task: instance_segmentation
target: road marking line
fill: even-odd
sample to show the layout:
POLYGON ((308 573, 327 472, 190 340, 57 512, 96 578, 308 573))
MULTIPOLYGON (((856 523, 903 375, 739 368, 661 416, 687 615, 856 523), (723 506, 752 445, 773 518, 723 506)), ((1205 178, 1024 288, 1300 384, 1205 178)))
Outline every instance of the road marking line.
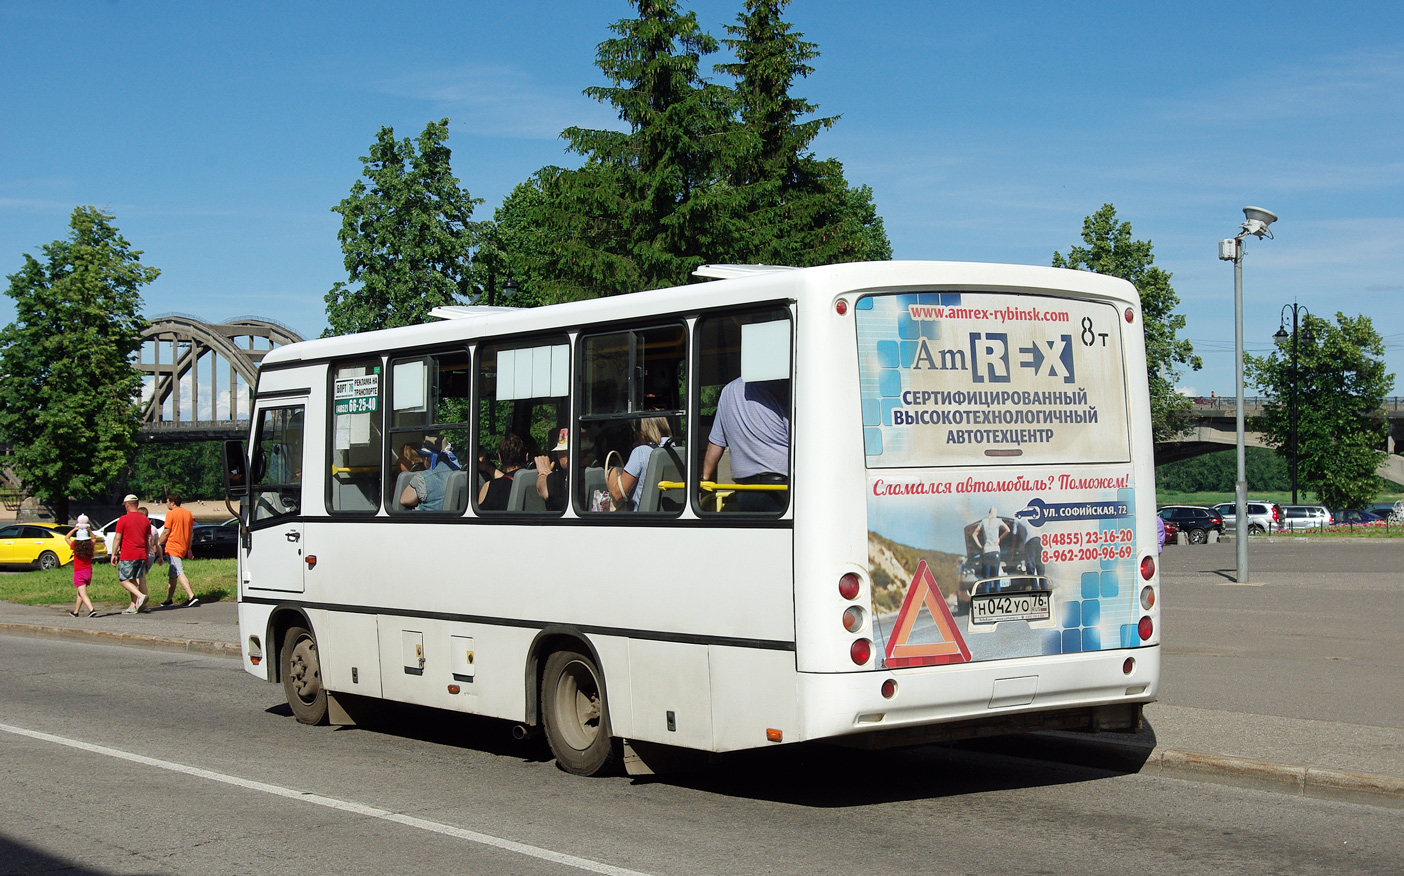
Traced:
POLYGON ((607 876, 650 876, 640 872, 448 825, 348 801, 328 797, 158 759, 6 724, 0 724, 0 730, 17 735, 209 780, 250 790, 314 804, 336 810, 361 815, 461 839, 510 852, 607 876))

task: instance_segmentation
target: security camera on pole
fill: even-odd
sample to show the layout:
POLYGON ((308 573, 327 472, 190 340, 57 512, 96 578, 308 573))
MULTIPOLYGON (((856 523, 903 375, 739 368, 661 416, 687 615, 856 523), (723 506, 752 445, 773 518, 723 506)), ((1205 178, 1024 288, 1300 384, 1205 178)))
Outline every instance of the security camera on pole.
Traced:
MULTIPOLYGON (((1237 456, 1235 514, 1236 521, 1247 521, 1247 498, 1245 454, 1243 315, 1242 264, 1245 237, 1252 235, 1273 239, 1268 227, 1279 218, 1275 213, 1256 207, 1249 206, 1243 208, 1245 219, 1237 236, 1220 241, 1219 259, 1234 262, 1236 401, 1236 446, 1237 456)), ((1246 528, 1235 525, 1236 560, 1236 583, 1249 584, 1246 528)))

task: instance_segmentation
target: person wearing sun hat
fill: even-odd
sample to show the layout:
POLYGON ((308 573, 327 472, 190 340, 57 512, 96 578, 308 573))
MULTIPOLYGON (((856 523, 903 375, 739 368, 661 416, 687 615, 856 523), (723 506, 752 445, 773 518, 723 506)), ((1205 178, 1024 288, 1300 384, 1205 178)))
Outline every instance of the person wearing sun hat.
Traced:
POLYGON ((73 553, 73 585, 76 589, 75 604, 69 614, 74 617, 79 617, 81 611, 86 610, 86 617, 95 617, 96 611, 87 592, 87 587, 91 584, 94 547, 94 543, 90 533, 91 525, 87 515, 79 515, 75 526, 66 534, 66 540, 73 553))

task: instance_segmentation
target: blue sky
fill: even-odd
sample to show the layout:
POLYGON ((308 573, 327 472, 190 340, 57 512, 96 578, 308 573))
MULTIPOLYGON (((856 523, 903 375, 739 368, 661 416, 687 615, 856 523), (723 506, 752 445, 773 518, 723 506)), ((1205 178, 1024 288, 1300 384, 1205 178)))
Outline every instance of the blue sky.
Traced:
MULTIPOLYGON (((818 154, 840 158, 851 182, 871 185, 897 257, 1044 264, 1077 241, 1083 217, 1110 201, 1170 272, 1204 369, 1180 381, 1196 394, 1233 392, 1232 266, 1216 258, 1218 239, 1236 234, 1244 204, 1277 211, 1276 240, 1250 242, 1245 267, 1247 347, 1268 350, 1281 305, 1297 299, 1318 315, 1367 313, 1387 342, 1390 371, 1404 375, 1404 149, 1404 8, 1382 3, 1225 4, 830 2, 795 0, 787 16, 822 51, 815 74, 794 89, 842 120, 815 143, 818 154)), ((609 127, 614 114, 580 92, 602 80, 592 61, 609 23, 631 13, 625 2, 203 4, 81 0, 65 3, 0 1, 0 273, 11 274, 44 244, 67 234, 68 213, 80 203, 101 206, 162 276, 144 291, 148 315, 181 311, 212 320, 251 314, 277 319, 312 337, 325 327, 323 294, 344 275, 332 206, 344 198, 380 125, 412 137, 431 119, 450 117, 455 171, 487 219, 510 188, 543 165, 569 163, 557 134, 568 125, 609 127)), ((741 8, 741 0, 686 3, 716 37, 741 8)), ((0 321, 14 318, 8 297, 0 302, 0 321)))

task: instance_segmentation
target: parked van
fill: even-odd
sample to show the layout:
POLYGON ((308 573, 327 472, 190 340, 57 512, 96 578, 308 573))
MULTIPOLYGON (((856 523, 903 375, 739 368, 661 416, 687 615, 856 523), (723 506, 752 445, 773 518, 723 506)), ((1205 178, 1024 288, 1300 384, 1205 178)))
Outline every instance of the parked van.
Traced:
POLYGON ((1320 529, 1325 529, 1330 526, 1333 521, 1331 513, 1324 505, 1288 505, 1282 507, 1285 518, 1284 528, 1289 530, 1320 529))

